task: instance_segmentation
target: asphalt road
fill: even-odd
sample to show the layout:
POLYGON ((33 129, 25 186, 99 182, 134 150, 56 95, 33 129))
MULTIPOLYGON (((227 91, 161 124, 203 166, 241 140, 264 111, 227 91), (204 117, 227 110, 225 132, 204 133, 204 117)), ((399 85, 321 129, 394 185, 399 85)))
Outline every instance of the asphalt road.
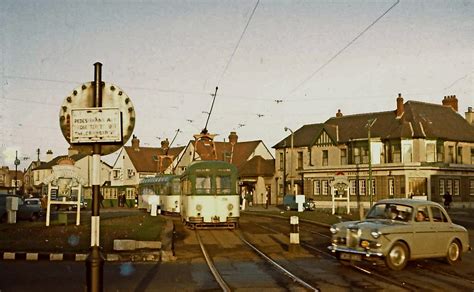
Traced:
MULTIPOLYGON (((164 263, 134 263, 130 262, 116 263, 107 262, 104 266, 104 291, 220 291, 203 258, 192 232, 178 225, 175 236, 175 246, 177 261, 164 263)), ((285 233, 289 227, 288 222, 264 218, 250 217, 243 215, 241 230, 246 233, 249 239, 260 246, 273 257, 318 285, 322 291, 400 290, 371 275, 358 272, 326 256, 304 249, 297 253, 289 253, 288 248, 288 239, 285 233), (260 225, 281 230, 276 232, 260 227, 260 225)), ((85 262, 52 262, 0 261, 0 291, 85 291, 86 269, 85 262)), ((474 291, 474 251, 464 255, 463 261, 454 266, 450 266, 439 260, 424 260, 411 262, 404 271, 392 272, 381 266, 363 265, 366 270, 378 271, 401 283, 405 281, 424 291, 444 291, 449 289, 459 291, 474 291)), ((235 276, 240 286, 248 290, 262 287, 255 284, 257 280, 262 284, 261 277, 255 275, 268 273, 267 268, 262 269, 258 258, 251 254, 240 252, 241 247, 233 236, 229 236, 227 231, 210 231, 206 241, 220 263, 220 267, 235 276)), ((471 210, 450 210, 453 220, 468 228, 471 242, 474 243, 474 217, 471 210)), ((301 239, 310 242, 323 251, 328 243, 326 238, 317 234, 304 234, 301 230, 301 239)), ((274 274, 270 274, 268 283, 279 286, 274 274)), ((313 231, 323 234, 327 232, 326 228, 313 227, 313 231)))

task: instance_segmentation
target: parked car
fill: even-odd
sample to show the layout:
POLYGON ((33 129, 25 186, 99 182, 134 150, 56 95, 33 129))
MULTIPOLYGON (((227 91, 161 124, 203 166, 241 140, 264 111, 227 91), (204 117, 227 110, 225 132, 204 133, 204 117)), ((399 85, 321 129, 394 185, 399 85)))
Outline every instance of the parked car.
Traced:
MULTIPOLYGON (((298 205, 296 202, 296 195, 286 194, 283 199, 283 203, 285 210, 289 211, 292 210, 296 210, 298 209, 298 205)), ((304 201, 303 206, 304 210, 314 210, 315 208, 315 204, 313 199, 311 199, 305 198, 305 203, 304 201)))
POLYGON ((330 230, 332 234, 332 245, 328 247, 339 260, 359 261, 365 259, 382 258, 391 270, 402 270, 410 260, 429 258, 445 258, 450 265, 459 261, 463 253, 471 250, 467 229, 452 222, 447 212, 439 203, 423 200, 401 199, 386 199, 378 202, 370 209, 364 220, 343 222, 331 226, 330 230))
POLYGON ((26 220, 35 221, 44 215, 43 208, 42 210, 40 199, 28 199, 24 200, 20 196, 12 195, 0 195, 0 222, 5 223, 8 219, 8 212, 6 206, 6 202, 8 197, 12 197, 12 198, 16 197, 18 201, 18 209, 16 215, 17 220, 26 220))

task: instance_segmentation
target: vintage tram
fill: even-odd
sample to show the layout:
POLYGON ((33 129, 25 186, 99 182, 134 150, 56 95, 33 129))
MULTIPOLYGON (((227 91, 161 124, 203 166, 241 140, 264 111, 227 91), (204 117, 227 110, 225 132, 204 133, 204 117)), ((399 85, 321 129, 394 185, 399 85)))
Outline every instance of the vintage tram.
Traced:
POLYGON ((238 227, 240 212, 240 198, 237 192, 237 168, 228 162, 212 160, 213 161, 195 161, 191 163, 181 177, 181 216, 184 223, 192 229, 197 228, 227 228, 232 229, 238 227))
POLYGON ((160 211, 166 214, 175 215, 179 215, 180 211, 180 188, 180 179, 178 175, 163 174, 153 177, 147 177, 142 179, 139 185, 138 208, 146 209, 149 210, 153 200, 156 200, 156 204, 160 207, 160 211))

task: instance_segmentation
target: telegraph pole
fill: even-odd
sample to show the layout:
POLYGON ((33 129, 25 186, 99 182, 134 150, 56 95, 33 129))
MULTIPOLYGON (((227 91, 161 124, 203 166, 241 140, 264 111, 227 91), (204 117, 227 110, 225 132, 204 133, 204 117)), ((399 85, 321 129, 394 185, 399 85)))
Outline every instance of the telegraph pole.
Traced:
POLYGON ((371 128, 375 122, 376 120, 376 118, 372 119, 369 119, 367 125, 366 125, 368 129, 368 158, 369 176, 369 180, 368 193, 370 202, 370 206, 371 208, 373 204, 372 187, 373 186, 372 179, 372 172, 371 153, 371 128))

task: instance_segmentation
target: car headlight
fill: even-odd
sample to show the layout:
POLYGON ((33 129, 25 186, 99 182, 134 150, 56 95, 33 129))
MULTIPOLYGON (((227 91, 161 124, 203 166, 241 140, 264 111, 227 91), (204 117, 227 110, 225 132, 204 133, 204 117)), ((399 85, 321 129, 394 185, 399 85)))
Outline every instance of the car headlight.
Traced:
POLYGON ((233 204, 228 204, 227 208, 230 212, 234 207, 233 204))
POLYGON ((197 206, 196 204, 196 209, 197 211, 201 211, 202 209, 202 205, 198 204, 197 206))
POLYGON ((330 227, 330 232, 333 234, 335 234, 339 232, 339 228, 333 225, 333 226, 330 227))
POLYGON ((381 232, 377 230, 373 230, 371 233, 371 234, 374 239, 378 239, 381 235, 382 234, 381 232))

